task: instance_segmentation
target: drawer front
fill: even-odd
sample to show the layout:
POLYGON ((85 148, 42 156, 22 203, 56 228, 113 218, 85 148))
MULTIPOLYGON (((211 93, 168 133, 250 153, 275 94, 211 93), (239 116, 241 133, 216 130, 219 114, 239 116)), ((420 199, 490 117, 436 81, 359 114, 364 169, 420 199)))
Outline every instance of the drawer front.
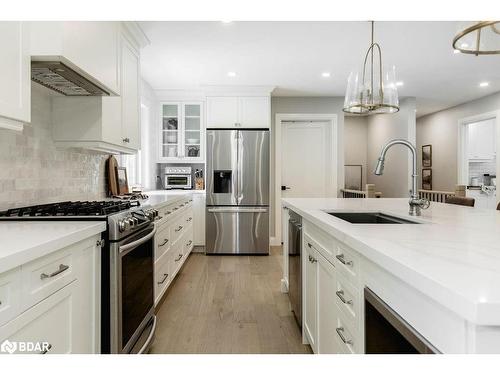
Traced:
POLYGON ((21 312, 21 292, 22 288, 21 277, 21 269, 19 266, 18 268, 11 270, 0 275, 0 326, 8 322, 21 312))
POLYGON ((332 263, 334 262, 335 254, 335 249, 337 241, 328 234, 319 228, 307 222, 305 224, 305 233, 311 238, 315 241, 318 247, 317 249, 326 259, 332 263))
POLYGON ((361 341, 359 336, 357 333, 358 331, 353 329, 353 327, 346 323, 345 318, 340 310, 337 318, 337 322, 335 331, 337 343, 339 348, 342 353, 351 354, 360 353, 360 349, 361 341))
POLYGON ((337 275, 336 282, 336 292, 335 301, 338 308, 343 314, 348 324, 356 329, 359 329, 359 321, 360 317, 361 305, 360 296, 357 290, 342 274, 337 275))
POLYGON ((184 235, 182 238, 184 246, 184 254, 186 258, 189 254, 193 248, 194 244, 193 243, 193 227, 191 224, 186 230, 184 235))
POLYGON ((164 224, 163 229, 161 229, 155 236, 155 261, 157 261, 166 253, 170 247, 171 242, 170 235, 170 226, 164 224))
POLYGON ((23 311, 67 285, 77 278, 77 271, 78 257, 82 255, 82 246, 75 245, 34 261, 22 266, 22 287, 23 291, 22 300, 22 305, 23 311))
POLYGON ((16 318, 0 328, 0 341, 8 340, 14 343, 16 349, 15 353, 50 354, 62 354, 78 352, 78 346, 74 341, 81 339, 76 336, 83 335, 78 326, 79 322, 77 309, 81 308, 75 298, 78 280, 77 280, 20 315, 16 318), (23 348, 19 345, 26 342, 31 344, 23 348))
POLYGON ((169 261, 170 265, 170 269, 169 269, 172 275, 172 277, 175 277, 184 261, 185 256, 184 251, 184 246, 183 246, 181 241, 178 241, 175 247, 171 249, 170 254, 171 252, 169 261))
POLYGON ((168 251, 162 258, 160 262, 155 263, 155 304, 158 303, 165 290, 168 286, 172 278, 170 273, 168 260, 170 255, 168 251))
POLYGON ((358 255, 352 250, 341 244, 336 246, 335 259, 335 264, 340 273, 344 275, 354 286, 358 285, 359 273, 359 269, 360 263, 358 255))

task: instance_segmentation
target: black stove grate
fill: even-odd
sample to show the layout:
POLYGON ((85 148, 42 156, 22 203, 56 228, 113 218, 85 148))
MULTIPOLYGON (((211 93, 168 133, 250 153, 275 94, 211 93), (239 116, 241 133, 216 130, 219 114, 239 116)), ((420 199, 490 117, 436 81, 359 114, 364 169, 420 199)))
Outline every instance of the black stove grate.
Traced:
POLYGON ((50 217, 73 216, 105 216, 125 210, 140 205, 139 201, 126 201, 110 200, 108 201, 77 201, 73 202, 69 201, 39 205, 30 206, 10 209, 6 211, 0 212, 0 217, 50 217))

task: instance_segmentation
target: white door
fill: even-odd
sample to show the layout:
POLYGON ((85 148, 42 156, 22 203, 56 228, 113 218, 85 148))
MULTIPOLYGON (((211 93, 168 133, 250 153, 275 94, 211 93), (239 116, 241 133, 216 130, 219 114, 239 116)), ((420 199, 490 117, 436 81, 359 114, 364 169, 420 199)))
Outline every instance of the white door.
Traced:
POLYGON ((309 198, 316 197, 335 197, 333 178, 333 164, 332 125, 329 121, 288 122, 284 121, 282 127, 282 198, 297 197, 309 198))

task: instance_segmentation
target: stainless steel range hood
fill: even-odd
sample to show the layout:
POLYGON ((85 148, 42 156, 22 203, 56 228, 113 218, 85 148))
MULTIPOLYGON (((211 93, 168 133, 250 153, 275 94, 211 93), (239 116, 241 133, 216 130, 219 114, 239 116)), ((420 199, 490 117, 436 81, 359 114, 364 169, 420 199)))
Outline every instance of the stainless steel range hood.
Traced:
POLYGON ((46 60, 32 60, 31 65, 31 80, 66 96, 110 96, 110 93, 101 85, 68 61, 61 57, 46 58, 45 56, 46 60))

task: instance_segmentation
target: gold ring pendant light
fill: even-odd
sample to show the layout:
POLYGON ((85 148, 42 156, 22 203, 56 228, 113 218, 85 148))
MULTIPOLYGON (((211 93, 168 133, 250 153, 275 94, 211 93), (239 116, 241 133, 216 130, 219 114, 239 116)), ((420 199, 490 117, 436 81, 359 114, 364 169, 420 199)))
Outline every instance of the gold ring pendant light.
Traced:
POLYGON ((382 62, 382 54, 380 45, 374 41, 374 21, 371 21, 371 43, 365 55, 363 66, 362 80, 360 81, 358 73, 351 73, 348 79, 348 83, 346 93, 343 111, 347 113, 363 115, 386 113, 394 113, 399 111, 399 104, 397 88, 395 77, 395 67, 392 67, 384 73, 382 62), (375 52, 378 52, 378 72, 379 76, 375 78, 374 59, 375 52), (368 83, 366 80, 366 66, 368 61, 370 61, 370 77, 368 83))
POLYGON ((459 33, 454 37, 452 45, 454 49, 466 54, 485 55, 500 54, 500 21, 481 21, 469 27, 468 27, 459 33))

